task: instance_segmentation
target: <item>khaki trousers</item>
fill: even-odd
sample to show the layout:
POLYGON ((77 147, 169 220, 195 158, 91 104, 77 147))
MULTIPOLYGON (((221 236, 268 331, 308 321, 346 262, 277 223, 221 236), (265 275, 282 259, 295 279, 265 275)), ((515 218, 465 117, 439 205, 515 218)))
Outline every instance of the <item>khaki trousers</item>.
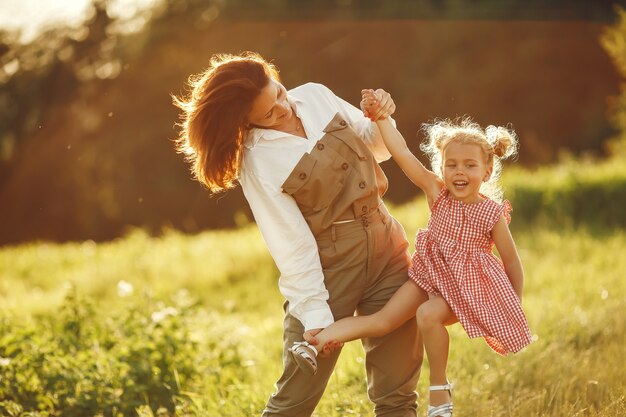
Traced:
MULTIPOLYGON (((368 315, 380 310, 396 291, 408 279, 407 270, 410 260, 407 240, 401 225, 387 213, 382 204, 378 210, 363 218, 352 222, 334 225, 317 237, 320 256, 325 276, 325 283, 330 295, 329 304, 336 320, 353 315, 355 311, 361 315, 368 315)), ((423 356, 423 347, 417 329, 415 320, 410 320, 395 331, 383 337, 361 339, 367 357, 365 362, 368 385, 368 396, 375 406, 375 415, 379 417, 416 417, 416 395, 415 391, 423 356)), ((301 323, 287 313, 284 322, 283 359, 284 371, 276 385, 276 391, 270 398, 263 413, 264 417, 307 417, 312 414, 325 389, 339 355, 336 351, 330 358, 319 358, 317 375, 311 376, 301 371, 286 350, 296 341, 302 341, 304 329, 301 323)))

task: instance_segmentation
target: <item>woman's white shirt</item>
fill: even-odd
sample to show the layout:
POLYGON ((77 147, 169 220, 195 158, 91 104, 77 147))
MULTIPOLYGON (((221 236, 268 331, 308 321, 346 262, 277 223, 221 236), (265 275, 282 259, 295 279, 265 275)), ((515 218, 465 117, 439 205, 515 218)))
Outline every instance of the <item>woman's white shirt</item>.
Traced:
POLYGON ((390 155, 374 123, 364 116, 361 110, 344 101, 322 84, 308 83, 288 91, 288 99, 302 123, 308 139, 275 130, 255 128, 249 131, 244 143, 244 149, 239 181, 261 233, 280 272, 279 289, 289 303, 288 311, 304 325, 305 330, 324 328, 333 323, 334 319, 327 302, 328 297, 316 241, 294 199, 280 188, 304 153, 309 153, 317 142, 324 134, 323 130, 338 112, 362 138, 372 152, 378 162, 389 159, 390 155))

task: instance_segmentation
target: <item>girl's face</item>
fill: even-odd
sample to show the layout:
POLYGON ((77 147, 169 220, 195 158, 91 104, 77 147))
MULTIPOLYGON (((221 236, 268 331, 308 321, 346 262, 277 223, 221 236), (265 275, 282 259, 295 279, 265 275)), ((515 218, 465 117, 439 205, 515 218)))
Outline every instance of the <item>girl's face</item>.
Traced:
POLYGON ((249 124, 255 127, 270 129, 277 129, 288 120, 289 120, 293 112, 290 104, 287 99, 287 92, 283 85, 276 81, 271 79, 267 86, 266 86, 252 104, 252 108, 248 116, 248 120, 249 124))
POLYGON ((485 161, 485 156, 480 146, 475 144, 468 144, 455 142, 451 142, 444 148, 442 165, 443 179, 446 187, 451 193, 453 198, 466 203, 474 203, 482 200, 479 194, 480 187, 483 182, 488 180, 491 175, 492 167, 487 165, 485 161))

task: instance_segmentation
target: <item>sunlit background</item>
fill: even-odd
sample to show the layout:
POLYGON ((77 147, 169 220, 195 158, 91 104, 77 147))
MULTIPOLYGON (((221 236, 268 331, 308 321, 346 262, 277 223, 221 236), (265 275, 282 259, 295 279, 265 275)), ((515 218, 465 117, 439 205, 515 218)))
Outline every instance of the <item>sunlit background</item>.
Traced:
MULTIPOLYGON (((182 158, 172 150, 177 114, 169 95, 184 93, 187 76, 202 70, 213 52, 258 51, 278 65, 287 88, 311 81, 323 83, 352 103, 358 103, 360 88, 381 87, 392 93, 398 106, 396 117, 400 129, 418 152, 420 125, 437 117, 473 116, 480 124, 508 124, 518 132, 521 142, 520 163, 530 167, 555 162, 569 155, 607 155, 605 142, 616 133, 610 118, 612 102, 619 93, 619 74, 599 41, 604 27, 618 18, 612 4, 603 2, 560 2, 483 1, 475 2, 291 1, 109 0, 73 0, 60 2, 5 0, 0 8, 1 37, 0 84, 0 244, 33 240, 109 240, 137 227, 155 235, 170 227, 191 233, 214 227, 230 227, 252 220, 239 189, 214 198, 191 180, 182 158)), ((418 194, 392 162, 383 165, 391 180, 388 198, 397 204, 411 199, 418 194)))

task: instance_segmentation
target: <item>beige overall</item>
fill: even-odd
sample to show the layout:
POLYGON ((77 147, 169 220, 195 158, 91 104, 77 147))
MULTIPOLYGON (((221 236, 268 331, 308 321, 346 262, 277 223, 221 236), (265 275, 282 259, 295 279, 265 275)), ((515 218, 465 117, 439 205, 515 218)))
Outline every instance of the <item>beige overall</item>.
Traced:
MULTIPOLYGON (((399 287, 406 282, 409 262, 408 243, 401 225, 389 215, 381 199, 387 188, 387 179, 367 147, 349 125, 337 114, 324 130, 325 134, 309 154, 305 153, 283 185, 283 190, 294 198, 317 241, 327 289, 330 295, 329 305, 336 320, 353 315, 356 310, 361 315, 371 314, 381 309, 399 287)), ((422 361, 422 345, 418 335, 415 320, 410 320, 397 330, 384 337, 363 339, 362 343, 365 351, 369 398, 374 402, 376 416, 412 417, 416 415, 416 386, 422 361)), ((300 371, 286 351, 294 342, 303 340, 303 325, 288 313, 284 319, 283 373, 277 383, 277 390, 268 401, 263 416, 305 417, 312 414, 326 386, 339 354, 335 352, 330 358, 319 358, 317 375, 311 376, 300 371)))

